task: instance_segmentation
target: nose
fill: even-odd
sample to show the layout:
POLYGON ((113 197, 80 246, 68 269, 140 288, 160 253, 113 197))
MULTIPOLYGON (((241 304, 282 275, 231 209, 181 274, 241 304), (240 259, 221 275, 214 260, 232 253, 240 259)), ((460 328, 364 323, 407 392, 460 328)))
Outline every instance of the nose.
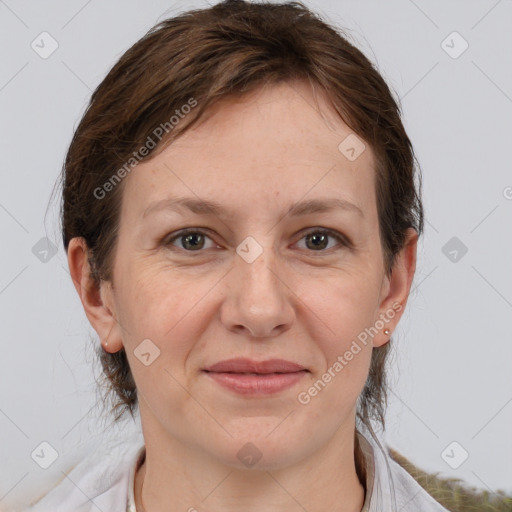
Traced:
POLYGON ((242 257, 235 254, 234 267, 226 277, 228 279, 226 296, 221 307, 221 320, 228 330, 258 338, 267 338, 277 336, 290 328, 294 318, 293 293, 286 282, 286 277, 277 264, 270 248, 265 248, 258 258, 252 262, 245 261, 242 257))

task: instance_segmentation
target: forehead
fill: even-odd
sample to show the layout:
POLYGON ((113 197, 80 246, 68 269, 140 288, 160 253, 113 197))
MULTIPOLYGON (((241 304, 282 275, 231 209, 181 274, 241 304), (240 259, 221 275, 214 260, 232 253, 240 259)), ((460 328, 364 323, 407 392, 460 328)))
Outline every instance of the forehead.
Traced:
POLYGON ((126 180, 123 201, 123 214, 141 216, 150 203, 176 195, 208 199, 221 203, 237 202, 247 208, 251 205, 274 207, 276 198, 287 203, 295 203, 303 197, 307 199, 326 196, 341 197, 354 203, 367 212, 374 207, 374 158, 370 147, 358 138, 333 110, 325 96, 319 91, 313 91, 306 83, 283 83, 260 89, 241 98, 224 100, 216 104, 207 115, 155 157, 136 166, 126 180))

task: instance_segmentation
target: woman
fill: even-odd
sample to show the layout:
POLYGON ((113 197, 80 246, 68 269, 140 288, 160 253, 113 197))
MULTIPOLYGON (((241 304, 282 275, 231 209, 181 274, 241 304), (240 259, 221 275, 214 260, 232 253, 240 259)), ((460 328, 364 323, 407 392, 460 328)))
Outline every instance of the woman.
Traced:
POLYGON ((435 511, 446 511, 389 457, 371 423, 384 425, 386 358, 391 337, 405 308, 415 270, 417 240, 423 229, 423 214, 412 147, 389 87, 367 59, 338 32, 300 4, 251 4, 241 0, 228 0, 209 8, 193 11, 160 23, 123 55, 93 94, 91 103, 75 133, 64 164, 62 213, 63 237, 72 278, 88 318, 101 340, 101 362, 116 399, 116 419, 139 408, 143 437, 128 439, 79 463, 64 482, 35 504, 31 510, 198 511, 435 511))

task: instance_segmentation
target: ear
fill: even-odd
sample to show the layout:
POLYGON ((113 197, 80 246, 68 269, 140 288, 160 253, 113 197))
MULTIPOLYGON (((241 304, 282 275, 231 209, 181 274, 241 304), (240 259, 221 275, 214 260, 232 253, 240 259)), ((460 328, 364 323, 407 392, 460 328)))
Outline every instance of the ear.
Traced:
POLYGON ((404 247, 396 257, 390 276, 385 276, 382 284, 380 304, 375 324, 379 326, 382 322, 384 325, 374 337, 373 342, 373 347, 379 347, 388 342, 398 323, 405 309, 416 267, 418 233, 412 228, 408 228, 406 232, 406 241, 404 247), (390 334, 384 334, 385 329, 389 330, 390 334))
POLYGON ((105 351, 115 353, 123 347, 120 326, 116 319, 113 296, 112 283, 103 280, 98 284, 91 276, 91 270, 88 259, 88 249, 85 240, 81 237, 75 237, 70 240, 68 247, 68 264, 74 285, 78 293, 88 320, 98 335, 105 351))

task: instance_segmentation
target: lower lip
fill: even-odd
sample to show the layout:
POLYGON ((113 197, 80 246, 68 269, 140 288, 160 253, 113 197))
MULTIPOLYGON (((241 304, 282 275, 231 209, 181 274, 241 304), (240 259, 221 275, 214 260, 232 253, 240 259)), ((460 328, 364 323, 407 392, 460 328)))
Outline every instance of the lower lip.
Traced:
POLYGON ((267 395, 281 391, 290 387, 296 384, 303 378, 307 371, 303 370, 298 372, 265 374, 253 375, 230 373, 210 372, 204 372, 212 379, 222 386, 243 395, 267 395))

